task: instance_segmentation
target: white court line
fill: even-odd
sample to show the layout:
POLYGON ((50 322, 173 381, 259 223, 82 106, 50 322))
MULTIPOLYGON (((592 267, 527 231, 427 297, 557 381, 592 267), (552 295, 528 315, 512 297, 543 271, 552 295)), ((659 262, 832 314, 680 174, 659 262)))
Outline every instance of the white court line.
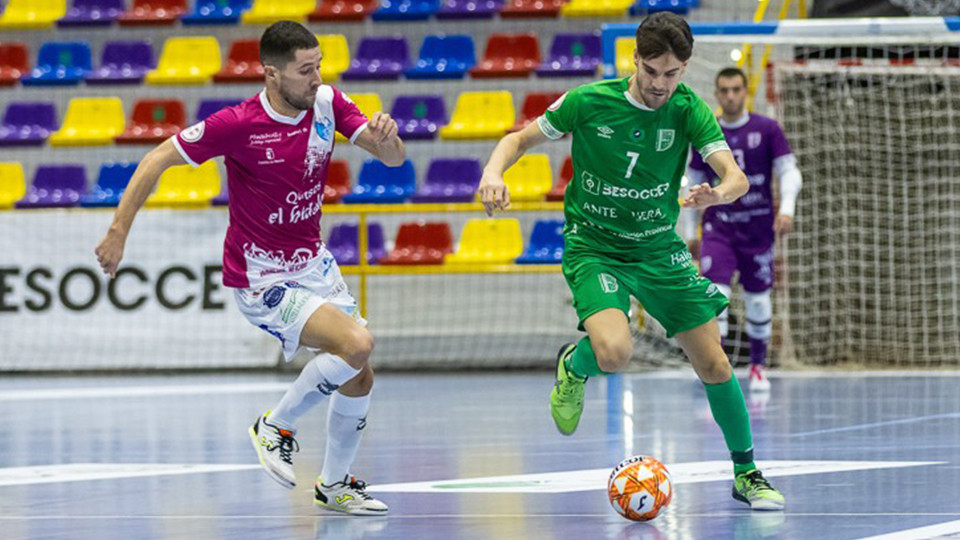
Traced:
MULTIPOLYGON (((808 370, 786 371, 774 369, 766 371, 771 379, 806 379, 829 378, 893 378, 916 377, 932 378, 951 377, 960 377, 960 370, 808 370)), ((657 370, 648 372, 622 373, 625 377, 637 379, 698 380, 692 369, 686 367, 657 370)), ((748 375, 748 368, 737 368, 733 371, 739 378, 748 375)))
POLYGON ((57 388, 5 391, 0 391, 0 401, 28 401, 70 399, 87 399, 170 396, 282 392, 289 388, 290 383, 270 382, 261 383, 237 383, 194 385, 176 385, 109 387, 57 388))
POLYGON ((923 540, 941 538, 946 538, 946 535, 953 535, 960 534, 960 520, 917 528, 898 531, 882 535, 863 538, 859 540, 923 540))
MULTIPOLYGON (((274 519, 282 520, 297 519, 343 519, 356 521, 358 517, 327 511, 321 513, 298 515, 285 514, 281 515, 156 515, 65 515, 61 514, 51 515, 0 516, 0 522, 26 520, 92 520, 115 519, 160 520, 203 520, 246 519, 251 520, 274 519)), ((390 514, 386 516, 372 516, 362 521, 382 520, 451 519, 479 519, 566 518, 607 517, 617 514, 604 513, 529 513, 517 514, 513 513, 495 514, 412 514, 406 515, 390 514)), ((957 513, 827 513, 794 513, 784 511, 783 515, 789 517, 911 517, 958 516, 957 513)), ((670 513, 675 518, 723 518, 751 516, 749 511, 740 511, 705 513, 670 513)))
POLYGON ((800 437, 812 435, 853 431, 891 425, 895 425, 920 422, 937 419, 960 418, 960 412, 947 413, 914 417, 880 422, 859 424, 848 426, 811 431, 791 434, 790 437, 800 437))
POLYGON ((0 468, 0 487, 83 481, 162 476, 241 471, 261 468, 259 464, 136 464, 111 463, 82 463, 58 465, 0 468))

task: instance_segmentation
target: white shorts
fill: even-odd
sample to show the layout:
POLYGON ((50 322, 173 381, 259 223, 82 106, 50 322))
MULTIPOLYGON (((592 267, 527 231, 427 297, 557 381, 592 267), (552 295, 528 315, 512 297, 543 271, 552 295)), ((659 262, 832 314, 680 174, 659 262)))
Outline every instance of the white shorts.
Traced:
POLYGON ((311 315, 325 303, 330 303, 365 326, 366 322, 359 312, 356 300, 352 297, 333 257, 325 249, 320 253, 321 263, 315 271, 295 280, 280 280, 257 288, 235 289, 234 293, 239 309, 249 322, 280 340, 285 360, 290 361, 301 348, 300 335, 304 326, 311 315))

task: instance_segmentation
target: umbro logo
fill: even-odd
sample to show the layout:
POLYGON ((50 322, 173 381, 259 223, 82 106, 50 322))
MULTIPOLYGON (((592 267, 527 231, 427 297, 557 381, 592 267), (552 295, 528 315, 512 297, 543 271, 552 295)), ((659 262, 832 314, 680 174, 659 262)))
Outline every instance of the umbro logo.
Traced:
POLYGON ((614 132, 614 130, 608 126, 601 126, 597 128, 598 134, 597 132, 598 137, 604 138, 609 140, 614 132))

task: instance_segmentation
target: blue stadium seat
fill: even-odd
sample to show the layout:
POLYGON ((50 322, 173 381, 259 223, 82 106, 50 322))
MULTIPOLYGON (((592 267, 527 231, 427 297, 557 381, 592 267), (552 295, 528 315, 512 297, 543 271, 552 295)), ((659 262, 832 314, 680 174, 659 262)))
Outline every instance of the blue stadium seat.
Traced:
POLYGON ((80 207, 114 207, 118 205, 121 197, 138 165, 138 162, 108 162, 101 165, 96 183, 91 191, 81 196, 80 207))
POLYGON ((42 45, 39 51, 37 64, 29 74, 23 76, 21 81, 24 86, 58 86, 77 85, 92 70, 91 51, 89 45, 83 42, 50 42, 42 45))
POLYGON ((476 65, 475 47, 472 37, 468 35, 452 35, 450 36, 426 36, 420 49, 419 58, 411 69, 407 70, 405 74, 408 79, 457 79, 465 77, 467 71, 476 65))
POLYGON ((381 0, 380 8, 370 16, 375 21, 402 21, 427 20, 439 10, 440 6, 440 0, 381 0))
POLYGON ((690 10, 696 8, 697 4, 696 0, 639 0, 630 7, 630 16, 645 16, 657 12, 666 11, 682 15, 688 14, 690 10))
POLYGON ((239 24, 241 14, 250 8, 252 0, 197 0, 193 10, 182 17, 181 21, 183 25, 228 25, 239 24))
POLYGON ((527 247, 523 255, 516 259, 516 264, 559 264, 562 258, 564 247, 563 232, 564 222, 561 218, 557 220, 538 220, 535 224, 527 247))
POLYGON ((378 160, 367 160, 363 164, 359 174, 357 184, 351 193, 343 197, 342 202, 348 204, 368 203, 377 204, 403 203, 414 193, 416 185, 416 175, 412 161, 407 160, 399 167, 389 167, 378 160))

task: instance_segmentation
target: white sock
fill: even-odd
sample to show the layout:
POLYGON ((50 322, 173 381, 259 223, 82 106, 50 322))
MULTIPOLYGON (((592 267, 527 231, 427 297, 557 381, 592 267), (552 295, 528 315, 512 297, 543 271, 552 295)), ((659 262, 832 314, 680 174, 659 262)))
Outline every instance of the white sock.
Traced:
POLYGON ((271 412, 268 419, 270 423, 284 429, 294 430, 297 420, 311 408, 333 394, 343 384, 354 378, 361 371, 354 368, 341 358, 332 354, 324 353, 317 356, 304 367, 301 373, 279 403, 271 412))
POLYGON ((320 476, 323 482, 328 485, 342 481, 348 474, 359 446, 363 431, 366 426, 366 418, 370 402, 370 394, 358 397, 349 397, 338 392, 332 397, 328 413, 326 452, 322 469, 320 476))

